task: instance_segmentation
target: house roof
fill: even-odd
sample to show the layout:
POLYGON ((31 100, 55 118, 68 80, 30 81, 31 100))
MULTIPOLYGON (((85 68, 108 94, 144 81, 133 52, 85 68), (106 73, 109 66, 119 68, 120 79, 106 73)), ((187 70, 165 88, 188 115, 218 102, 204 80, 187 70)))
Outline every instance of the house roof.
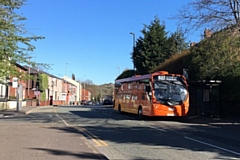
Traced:
MULTIPOLYGON (((42 73, 54 78, 56 78, 60 80, 67 81, 65 79, 61 78, 58 77, 52 74, 50 74, 42 70, 35 68, 29 67, 31 66, 25 66, 27 65, 23 66, 17 63, 15 63, 16 66, 28 72, 29 70, 30 74, 37 74, 42 73)), ((77 85, 68 81, 66 82, 72 85, 76 86, 77 85)))

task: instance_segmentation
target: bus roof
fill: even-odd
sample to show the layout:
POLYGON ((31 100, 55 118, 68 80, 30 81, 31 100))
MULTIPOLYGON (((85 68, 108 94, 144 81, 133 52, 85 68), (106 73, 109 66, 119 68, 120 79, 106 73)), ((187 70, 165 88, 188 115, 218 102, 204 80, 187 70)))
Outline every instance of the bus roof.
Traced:
MULTIPOLYGON (((149 79, 152 77, 150 76, 159 75, 168 75, 170 74, 166 71, 159 71, 154 73, 143 75, 136 75, 131 77, 115 80, 116 85, 118 83, 129 82, 136 81, 140 80, 149 79)), ((171 73, 170 75, 172 75, 171 73)))
POLYGON ((128 82, 140 80, 146 79, 150 79, 152 74, 147 74, 145 75, 138 75, 126 78, 115 80, 115 83, 119 83, 128 82))

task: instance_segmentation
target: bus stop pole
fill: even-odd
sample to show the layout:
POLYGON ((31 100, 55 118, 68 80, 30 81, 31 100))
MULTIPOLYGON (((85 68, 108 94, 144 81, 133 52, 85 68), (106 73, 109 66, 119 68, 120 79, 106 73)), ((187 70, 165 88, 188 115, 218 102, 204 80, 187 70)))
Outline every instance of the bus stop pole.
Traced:
POLYGON ((17 102, 16 111, 19 112, 19 86, 18 84, 16 89, 17 95, 16 100, 17 102))

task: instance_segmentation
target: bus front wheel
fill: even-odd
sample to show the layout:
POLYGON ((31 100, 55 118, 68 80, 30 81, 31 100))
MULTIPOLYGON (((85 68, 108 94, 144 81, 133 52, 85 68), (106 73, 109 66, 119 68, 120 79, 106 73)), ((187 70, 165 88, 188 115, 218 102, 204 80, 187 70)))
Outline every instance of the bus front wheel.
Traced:
POLYGON ((139 119, 143 119, 143 115, 142 108, 140 106, 138 110, 138 115, 139 119))

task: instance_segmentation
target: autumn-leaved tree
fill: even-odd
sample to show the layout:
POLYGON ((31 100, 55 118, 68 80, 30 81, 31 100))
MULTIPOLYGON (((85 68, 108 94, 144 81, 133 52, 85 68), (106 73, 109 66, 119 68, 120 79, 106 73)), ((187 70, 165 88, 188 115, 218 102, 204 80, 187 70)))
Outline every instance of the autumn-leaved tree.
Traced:
POLYGON ((17 71, 15 65, 16 63, 25 64, 35 67, 39 65, 45 67, 50 67, 46 64, 37 63, 31 60, 31 56, 29 54, 36 48, 30 42, 45 38, 41 36, 37 36, 33 35, 27 31, 22 23, 26 18, 16 13, 16 10, 20 9, 24 4, 25 0, 0 0, 0 69, 0 77, 2 84, 5 77, 11 76, 15 76, 20 78, 24 78, 24 74, 20 76, 21 73, 17 71))

